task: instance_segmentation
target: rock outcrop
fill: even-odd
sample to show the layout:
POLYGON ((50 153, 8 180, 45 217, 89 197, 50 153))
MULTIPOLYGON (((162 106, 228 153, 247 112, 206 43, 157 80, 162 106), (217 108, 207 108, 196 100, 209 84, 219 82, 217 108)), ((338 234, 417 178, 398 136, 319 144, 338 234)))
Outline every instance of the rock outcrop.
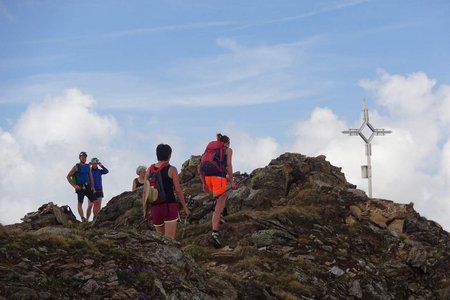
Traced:
MULTIPOLYGON (((312 298, 317 299, 441 299, 449 296, 450 271, 446 270, 450 260, 450 236, 435 222, 427 220, 414 211, 412 204, 399 204, 383 199, 369 199, 365 193, 347 182, 340 168, 333 166, 322 156, 313 158, 297 154, 287 153, 270 162, 268 166, 254 171, 248 181, 230 194, 226 222, 221 229, 222 240, 228 246, 220 251, 212 250, 208 243, 209 233, 209 215, 187 227, 180 239, 185 249, 193 254, 197 261, 205 266, 232 276, 244 286, 252 286, 252 291, 268 299, 312 298)), ((203 201, 204 196, 194 195, 193 199, 203 201)), ((189 176, 193 182, 198 183, 196 176, 189 176)), ((201 205, 194 204, 194 208, 199 209, 201 205)))
POLYGON ((38 212, 28 215, 22 224, 0 227, 0 295, 9 299, 281 299, 450 299, 450 235, 436 223, 420 216, 414 209, 412 204, 400 204, 384 199, 370 199, 364 192, 347 182, 340 168, 331 165, 324 156, 308 157, 300 154, 286 153, 271 161, 268 166, 253 171, 248 179, 244 174, 236 173, 239 188, 230 192, 225 223, 221 225, 220 236, 224 247, 218 250, 212 247, 210 237, 212 198, 203 192, 197 172, 200 156, 193 156, 183 164, 180 179, 192 213, 190 220, 182 216, 178 229, 176 241, 167 240, 152 230, 152 226, 142 219, 142 203, 136 193, 126 192, 111 199, 98 216, 94 223, 82 224, 72 220, 65 222, 58 207, 52 204, 41 207, 38 212))

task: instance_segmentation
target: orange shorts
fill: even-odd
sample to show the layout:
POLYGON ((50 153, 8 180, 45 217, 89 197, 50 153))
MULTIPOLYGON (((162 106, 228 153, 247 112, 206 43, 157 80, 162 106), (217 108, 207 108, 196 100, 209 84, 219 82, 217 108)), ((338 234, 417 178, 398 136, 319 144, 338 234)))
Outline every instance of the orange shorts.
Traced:
POLYGON ((209 189, 213 194, 215 196, 221 195, 221 194, 225 193, 227 186, 227 180, 225 177, 213 176, 205 176, 205 182, 209 189))

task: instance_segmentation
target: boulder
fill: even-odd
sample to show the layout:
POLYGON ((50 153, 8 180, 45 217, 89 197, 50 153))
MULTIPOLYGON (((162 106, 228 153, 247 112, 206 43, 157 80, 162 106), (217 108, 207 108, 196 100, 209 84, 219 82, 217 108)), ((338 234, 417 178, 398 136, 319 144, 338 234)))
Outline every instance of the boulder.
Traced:
POLYGON ((387 219, 382 215, 378 213, 374 212, 373 211, 370 215, 369 220, 374 224, 381 228, 387 228, 386 221, 387 219))
POLYGON ((361 220, 362 216, 362 211, 359 207, 355 205, 351 205, 349 208, 351 215, 357 219, 357 220, 361 220))

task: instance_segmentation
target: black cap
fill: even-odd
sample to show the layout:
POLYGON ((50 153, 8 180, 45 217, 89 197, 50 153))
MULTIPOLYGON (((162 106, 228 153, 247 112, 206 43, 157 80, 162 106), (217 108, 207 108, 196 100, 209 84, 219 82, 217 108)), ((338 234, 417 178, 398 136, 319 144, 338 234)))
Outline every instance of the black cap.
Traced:
POLYGON ((80 151, 79 157, 84 156, 88 157, 87 156, 87 153, 83 151, 81 153, 80 151))

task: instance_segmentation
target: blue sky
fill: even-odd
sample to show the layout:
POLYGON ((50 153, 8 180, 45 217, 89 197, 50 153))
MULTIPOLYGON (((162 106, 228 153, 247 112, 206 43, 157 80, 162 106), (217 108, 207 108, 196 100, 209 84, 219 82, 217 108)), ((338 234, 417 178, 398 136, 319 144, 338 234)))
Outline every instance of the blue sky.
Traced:
POLYGON ((446 1, 152 1, 18 1, 0 0, 0 152, 5 159, 0 164, 0 222, 11 223, 48 201, 75 206, 75 195, 64 178, 82 150, 98 157, 112 170, 105 178, 105 202, 115 195, 130 189, 136 165, 154 162, 154 147, 162 141, 174 147, 172 162, 178 169, 191 154, 200 154, 208 141, 218 132, 230 135, 235 154, 235 170, 249 171, 267 165, 270 160, 287 151, 313 156, 324 154, 331 163, 342 167, 348 180, 365 191, 368 183, 360 177, 360 165, 365 163, 363 140, 342 135, 341 130, 360 127, 362 99, 366 99, 373 126, 395 131, 391 136, 376 137, 373 144, 374 196, 405 203, 413 202, 420 213, 450 229, 450 204, 448 182, 450 178, 450 77, 448 69, 449 56, 450 2, 446 1))

